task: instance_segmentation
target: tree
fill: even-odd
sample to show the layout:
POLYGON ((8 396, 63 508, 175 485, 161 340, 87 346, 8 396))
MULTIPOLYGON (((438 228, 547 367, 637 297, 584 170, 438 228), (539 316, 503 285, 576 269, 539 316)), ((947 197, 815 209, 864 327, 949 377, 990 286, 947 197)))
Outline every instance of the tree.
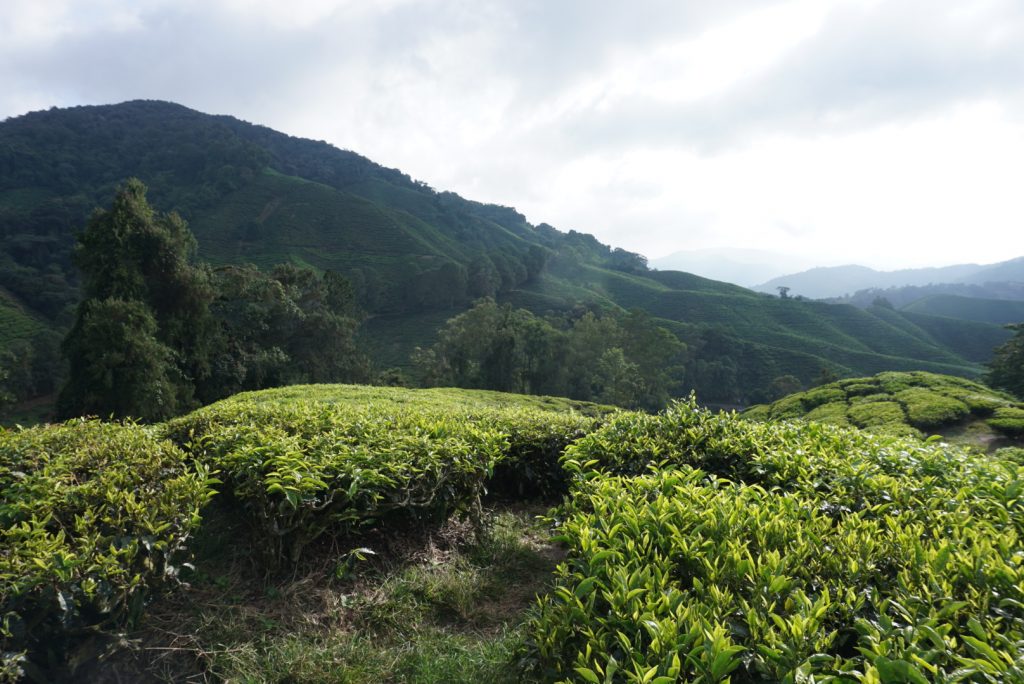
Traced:
POLYGON ((988 364, 988 371, 985 377, 986 383, 993 387, 1005 390, 1024 400, 1024 322, 1003 326, 1015 333, 1014 337, 998 347, 994 351, 992 360, 988 364))
POLYGON ((573 319, 541 319, 526 310, 498 304, 490 298, 479 301, 469 310, 449 320, 439 332, 437 343, 428 350, 416 349, 413 359, 424 385, 449 385, 524 393, 561 395, 579 399, 600 401, 633 408, 660 409, 667 403, 676 378, 682 375, 682 355, 686 348, 673 334, 655 324, 646 312, 634 311, 627 315, 597 315, 587 310, 573 319))
POLYGON ((75 324, 65 341, 64 347, 72 372, 58 398, 57 411, 59 415, 94 415, 119 418, 132 417, 148 420, 160 420, 176 414, 180 408, 179 387, 180 378, 174 363, 175 353, 156 339, 157 323, 148 308, 141 302, 109 298, 104 300, 88 299, 82 304, 75 324))
POLYGON ((802 390, 803 386, 798 377, 788 374, 773 378, 770 389, 771 395, 773 400, 784 397, 802 390))
POLYGON ((321 276, 310 269, 281 264, 267 274, 250 265, 219 268, 213 274, 218 298, 210 306, 218 325, 210 382, 202 387, 202 400, 209 401, 241 391, 285 384, 316 382, 362 382, 369 378, 369 362, 356 348, 354 337, 361 315, 355 302, 354 288, 347 279, 329 270, 321 276))
POLYGON ((206 270, 193 265, 196 241, 178 214, 156 214, 146 200, 146 186, 137 179, 129 179, 117 192, 110 210, 96 210, 77 242, 74 259, 82 274, 82 301, 63 347, 69 362, 69 375, 58 402, 58 414, 65 417, 85 413, 155 419, 192 406, 196 382, 202 382, 208 375, 213 326, 208 307, 213 295, 206 270), (114 344, 128 345, 121 355, 114 344))

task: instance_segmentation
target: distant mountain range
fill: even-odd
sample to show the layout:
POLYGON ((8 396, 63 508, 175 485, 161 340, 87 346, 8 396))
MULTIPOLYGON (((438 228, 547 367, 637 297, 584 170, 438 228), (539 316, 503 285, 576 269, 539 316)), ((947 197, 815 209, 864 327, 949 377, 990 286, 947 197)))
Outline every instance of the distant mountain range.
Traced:
POLYGON ((689 272, 703 277, 748 287, 752 287, 773 278, 811 267, 813 264, 807 260, 781 253, 762 250, 735 248, 708 248, 704 249, 678 251, 664 257, 653 259, 649 262, 651 266, 660 270, 675 270, 689 272))
POLYGON ((1024 256, 989 265, 965 264, 934 268, 907 269, 892 271, 881 271, 858 265, 813 268, 805 271, 775 277, 752 288, 759 292, 775 293, 779 287, 788 287, 790 296, 802 296, 813 299, 839 298, 862 290, 938 284, 953 284, 984 285, 990 283, 1024 283, 1024 256))
MULTIPOLYGON (((695 387, 704 401, 739 402, 763 400, 774 379, 789 374, 809 386, 825 371, 839 375, 869 375, 885 370, 926 370, 972 377, 1009 333, 997 325, 920 313, 783 299, 685 272, 649 269, 642 256, 604 245, 590 235, 532 223, 512 208, 478 203, 413 180, 405 174, 325 143, 296 138, 228 116, 212 116, 168 102, 136 101, 116 105, 50 109, 0 122, 0 352, 47 329, 53 335, 67 330, 78 295, 78 277, 71 258, 75 236, 95 206, 108 206, 118 185, 133 175, 149 185, 151 203, 160 211, 176 210, 187 220, 198 241, 200 257, 214 265, 249 262, 265 268, 283 262, 339 271, 350 279, 368 316, 361 329, 362 344, 380 367, 408 366, 411 351, 434 343, 440 325, 485 295, 543 316, 572 317, 587 311, 642 309, 687 344, 689 357, 684 375, 677 378, 679 393, 695 387)), ((732 259, 749 272, 758 264, 777 264, 754 253, 719 253, 719 264, 732 259)), ((794 294, 825 297, 826 293, 786 278, 794 294)), ((981 267, 960 267, 959 278, 983 278, 981 267)), ((878 283, 850 278, 839 293, 878 283)), ((1008 278, 1010 265, 998 272, 1008 278)))

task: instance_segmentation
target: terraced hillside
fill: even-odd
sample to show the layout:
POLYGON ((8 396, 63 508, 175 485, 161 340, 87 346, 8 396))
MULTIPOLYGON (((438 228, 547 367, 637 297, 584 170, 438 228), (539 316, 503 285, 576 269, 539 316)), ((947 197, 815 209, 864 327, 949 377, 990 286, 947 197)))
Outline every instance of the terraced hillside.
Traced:
POLYGON ((1006 394, 965 379, 922 372, 887 372, 870 377, 850 378, 791 395, 770 404, 751 407, 742 414, 748 418, 764 420, 783 420, 800 419, 842 426, 853 426, 887 434, 898 434, 919 437, 935 434, 968 444, 991 446, 1019 443, 1024 439, 1024 405, 1006 394))

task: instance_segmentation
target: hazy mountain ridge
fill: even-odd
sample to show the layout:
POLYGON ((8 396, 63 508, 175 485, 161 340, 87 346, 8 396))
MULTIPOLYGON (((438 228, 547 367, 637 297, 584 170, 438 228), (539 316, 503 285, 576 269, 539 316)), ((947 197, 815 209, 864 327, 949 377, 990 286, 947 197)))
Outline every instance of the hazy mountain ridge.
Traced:
POLYGON ((811 266, 808 260, 781 253, 762 250, 735 248, 710 248, 694 250, 684 250, 650 261, 651 266, 660 270, 674 270, 691 272, 708 278, 736 284, 745 287, 752 288, 758 284, 788 273, 811 266))
POLYGON ((1018 257, 1007 261, 984 265, 969 264, 890 271, 881 271, 858 265, 819 267, 775 278, 754 287, 757 292, 775 293, 779 287, 788 287, 791 295, 798 295, 814 299, 841 298, 862 290, 914 286, 949 284, 1024 283, 1024 257, 1018 257))

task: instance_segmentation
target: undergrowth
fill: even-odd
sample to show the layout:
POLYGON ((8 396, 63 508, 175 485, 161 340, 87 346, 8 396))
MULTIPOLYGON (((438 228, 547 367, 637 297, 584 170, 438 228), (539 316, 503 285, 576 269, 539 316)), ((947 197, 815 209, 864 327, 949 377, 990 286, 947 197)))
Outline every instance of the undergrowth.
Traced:
POLYGON ((196 565, 202 569, 188 578, 192 587, 151 611, 140 630, 130 636, 136 647, 94 674, 99 681, 284 682, 322 683, 419 682, 531 682, 522 660, 528 635, 524 626, 536 597, 547 590, 562 552, 548 542, 549 533, 537 519, 542 507, 503 506, 486 512, 483 530, 477 535, 466 522, 454 519, 439 530, 396 529, 357 542, 367 544, 353 564, 347 548, 325 543, 314 549, 292 576, 267 580, 247 553, 243 522, 224 509, 215 512, 199 541, 196 565))

